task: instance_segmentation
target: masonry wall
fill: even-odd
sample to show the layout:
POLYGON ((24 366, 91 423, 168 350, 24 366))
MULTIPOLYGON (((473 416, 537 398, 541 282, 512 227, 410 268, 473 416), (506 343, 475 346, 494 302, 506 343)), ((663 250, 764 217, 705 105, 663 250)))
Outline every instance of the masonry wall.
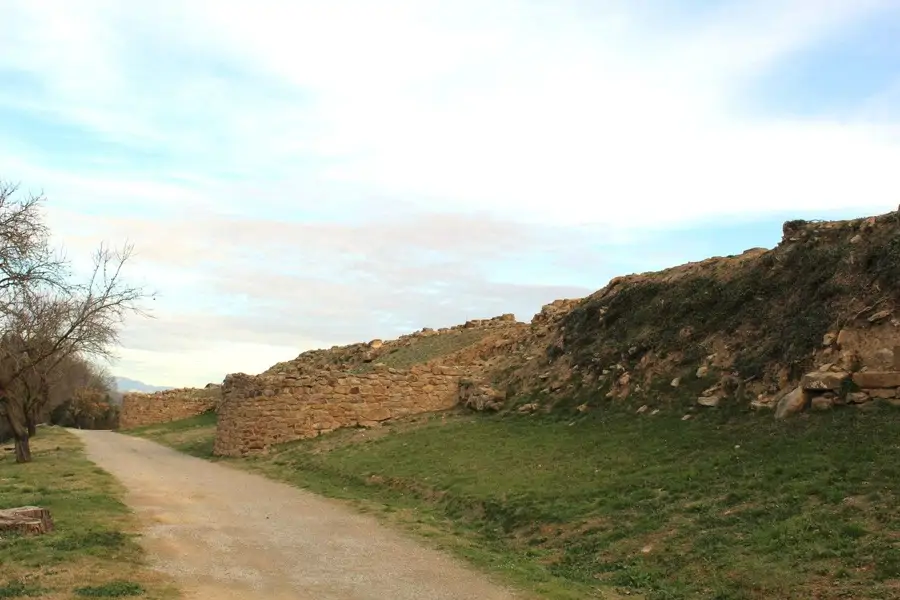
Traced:
POLYGON ((202 389, 188 388, 162 391, 151 394, 143 393, 127 393, 123 395, 120 417, 120 429, 128 429, 148 425, 168 422, 192 417, 216 408, 221 399, 221 388, 216 387, 202 389))
POLYGON ((341 428, 358 426, 369 427, 390 419, 420 413, 449 409, 457 404, 460 372, 452 367, 420 366, 406 371, 383 369, 358 375, 334 371, 318 371, 312 374, 290 373, 254 376, 233 374, 226 377, 223 387, 223 399, 218 411, 218 424, 214 453, 223 456, 240 456, 267 451, 271 445, 315 436, 341 428))

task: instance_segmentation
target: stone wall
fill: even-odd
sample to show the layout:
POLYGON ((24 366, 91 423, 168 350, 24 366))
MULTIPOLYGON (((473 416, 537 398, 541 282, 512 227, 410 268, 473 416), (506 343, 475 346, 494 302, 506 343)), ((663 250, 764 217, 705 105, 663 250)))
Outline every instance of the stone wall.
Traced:
POLYGON ((222 397, 221 386, 209 386, 203 389, 186 388, 162 391, 150 394, 144 393, 127 393, 123 395, 120 417, 120 429, 127 429, 188 418, 216 408, 222 397))
POLYGON ((354 375, 336 371, 300 372, 251 376, 240 373, 227 376, 223 385, 223 400, 218 411, 218 424, 214 453, 223 456, 238 456, 267 451, 271 445, 312 437, 344 427, 371 427, 390 419, 420 413, 444 410, 454 407, 458 402, 460 372, 453 367, 424 365, 401 371, 393 369, 377 369, 370 373, 354 375))

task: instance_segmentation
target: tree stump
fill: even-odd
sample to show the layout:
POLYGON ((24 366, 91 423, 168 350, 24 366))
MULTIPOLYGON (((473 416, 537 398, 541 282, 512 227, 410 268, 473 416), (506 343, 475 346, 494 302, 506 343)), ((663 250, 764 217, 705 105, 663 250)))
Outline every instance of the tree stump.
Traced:
POLYGON ((10 509, 0 509, 0 532, 12 532, 22 535, 39 535, 47 533, 53 530, 53 522, 49 510, 39 507, 27 506, 10 509))

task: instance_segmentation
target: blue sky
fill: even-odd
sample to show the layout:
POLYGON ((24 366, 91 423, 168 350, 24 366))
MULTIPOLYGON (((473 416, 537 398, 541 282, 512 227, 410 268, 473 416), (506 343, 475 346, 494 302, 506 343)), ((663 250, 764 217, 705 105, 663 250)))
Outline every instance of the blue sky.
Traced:
POLYGON ((202 385, 235 371, 258 372, 305 349, 376 338, 510 312, 525 321, 554 298, 585 296, 616 276, 777 244, 784 219, 853 217, 893 210, 900 201, 900 4, 894 0, 625 1, 535 0, 417 0, 227 3, 199 0, 128 3, 97 0, 0 0, 6 26, 0 44, 0 177, 46 193, 48 215, 58 239, 80 268, 99 243, 133 241, 138 252, 127 274, 158 291, 153 320, 131 319, 125 329, 115 373, 158 385, 202 385))

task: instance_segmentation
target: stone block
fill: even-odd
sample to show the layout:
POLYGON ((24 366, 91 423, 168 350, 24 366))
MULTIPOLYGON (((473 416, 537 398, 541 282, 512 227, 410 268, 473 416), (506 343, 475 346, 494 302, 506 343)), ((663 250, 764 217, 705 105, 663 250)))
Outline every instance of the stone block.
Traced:
POLYGON ((820 411, 824 411, 832 409, 834 405, 834 399, 830 397, 824 396, 817 396, 812 399, 810 405, 812 410, 820 411))
POLYGON ((897 388, 885 388, 883 389, 871 389, 867 390, 869 395, 873 398, 889 399, 897 397, 897 388))
POLYGON ((828 372, 816 371, 804 375, 801 380, 801 386, 803 390, 818 391, 834 391, 840 389, 849 376, 847 372, 828 372))
POLYGON ((886 371, 868 371, 864 372, 858 372, 853 375, 853 380, 856 385, 864 389, 879 389, 900 387, 900 372, 886 371))
POLYGON ((774 417, 777 419, 783 419, 800 412, 805 408, 808 401, 808 394, 800 385, 798 387, 782 396, 777 403, 774 417))

